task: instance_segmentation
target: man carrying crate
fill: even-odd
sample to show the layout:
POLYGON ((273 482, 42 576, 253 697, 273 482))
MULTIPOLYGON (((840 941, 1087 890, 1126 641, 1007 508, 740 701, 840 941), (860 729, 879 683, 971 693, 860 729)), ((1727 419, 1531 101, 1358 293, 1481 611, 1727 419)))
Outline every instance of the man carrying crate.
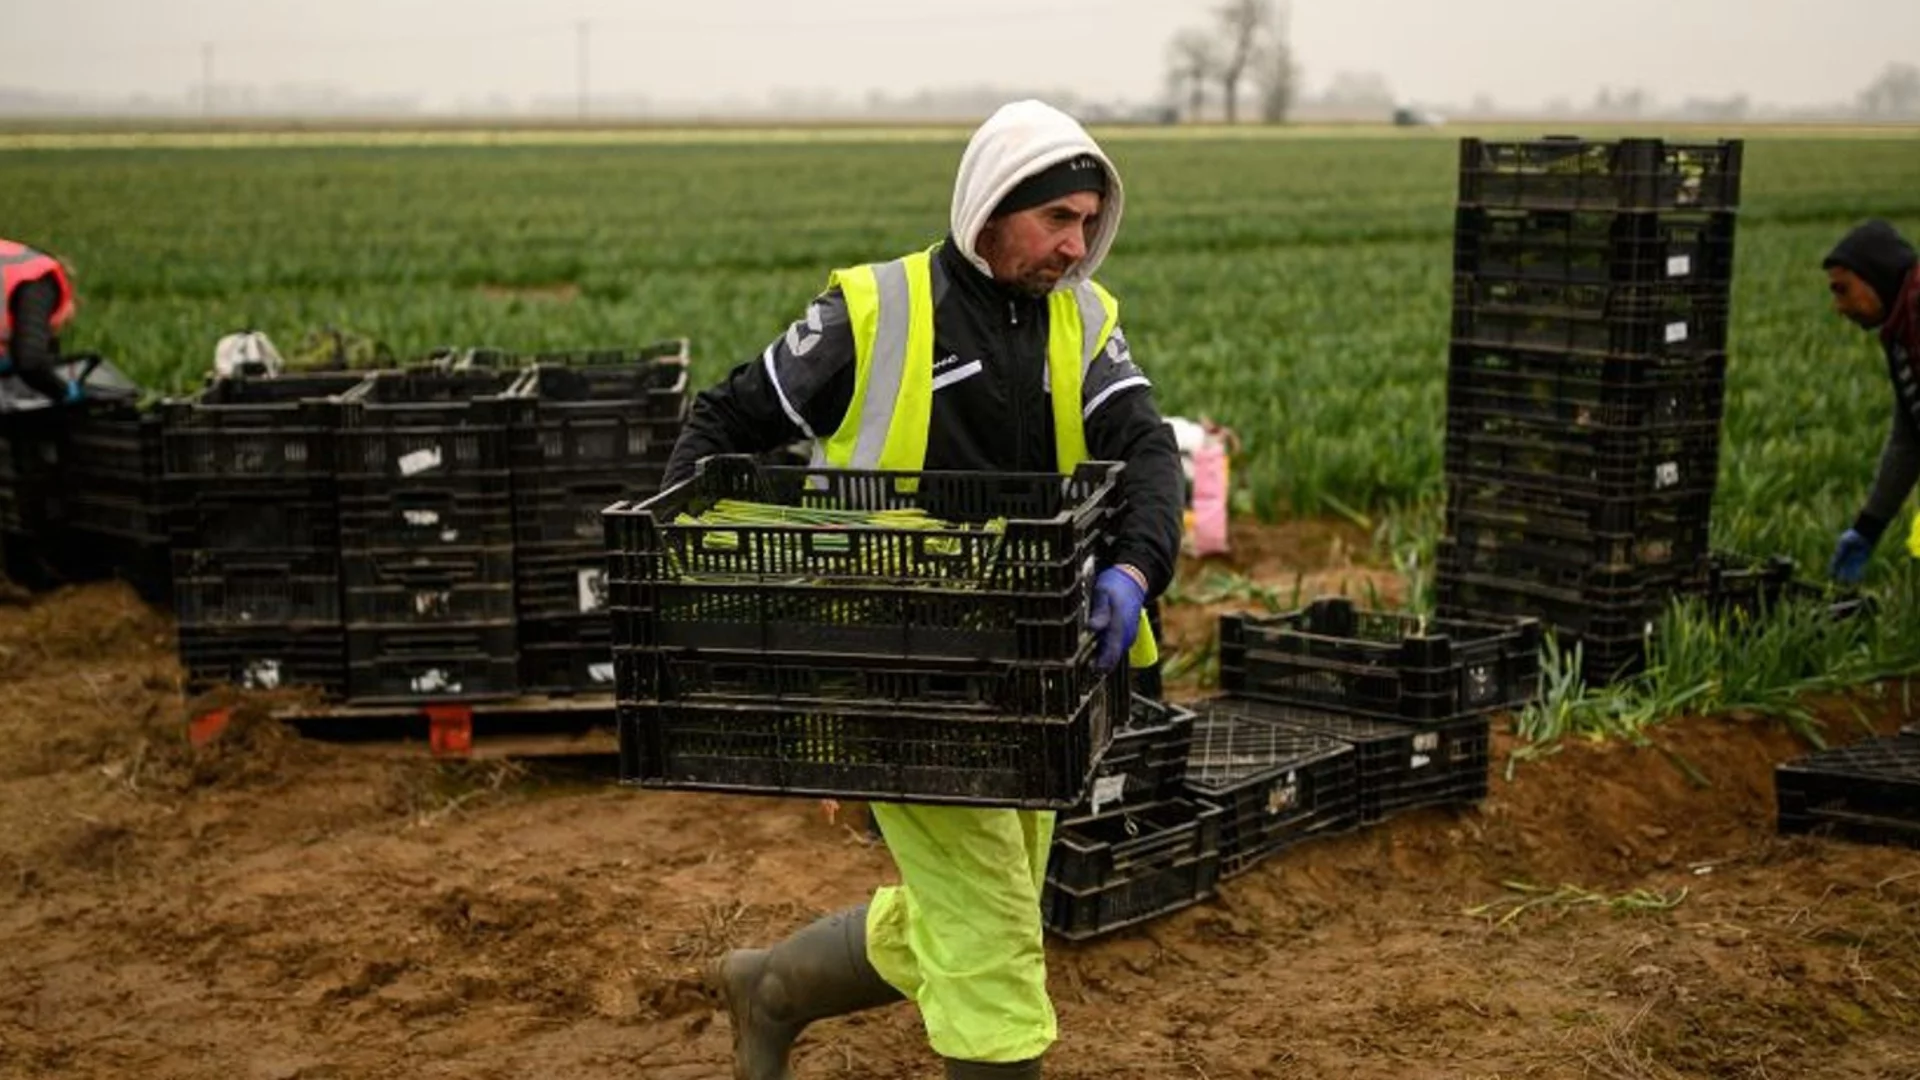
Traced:
MULTIPOLYGON (((709 454, 766 452, 798 439, 811 440, 815 465, 839 468, 1068 472, 1083 460, 1122 461, 1126 516, 1116 525, 1111 564, 1097 575, 1090 618, 1098 667, 1154 662, 1152 635, 1140 633, 1143 605, 1171 580, 1181 535, 1182 479, 1176 446, 1119 326, 1117 301, 1091 279, 1114 241, 1122 211, 1121 180, 1107 156, 1074 119, 1038 101, 1004 106, 975 132, 959 165, 946 241, 892 262, 842 269, 782 338, 698 397, 668 465, 668 484, 686 479, 709 454)), ((878 890, 869 904, 826 917, 770 949, 734 950, 710 974, 733 1022, 736 1080, 787 1080, 789 1050, 807 1023, 912 998, 949 1078, 1034 1078, 1058 1028, 1047 993, 1040 902, 1055 818, 1047 812, 888 804, 872 807, 904 883, 878 890)))
MULTIPOLYGON (((1872 219, 1848 233, 1824 260, 1835 310, 1864 329, 1879 332, 1895 394, 1893 417, 1871 492, 1856 520, 1840 537, 1830 568, 1832 576, 1846 585, 1860 582, 1872 551, 1920 476, 1920 281, 1915 249, 1888 222, 1872 219)), ((1908 543, 1916 557, 1920 557, 1919 526, 1908 543)))

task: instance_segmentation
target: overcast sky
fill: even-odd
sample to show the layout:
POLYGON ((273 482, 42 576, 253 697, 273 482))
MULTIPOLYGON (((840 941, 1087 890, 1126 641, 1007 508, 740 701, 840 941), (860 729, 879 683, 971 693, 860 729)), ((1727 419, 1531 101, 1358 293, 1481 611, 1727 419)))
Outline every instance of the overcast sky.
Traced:
MULTIPOLYGON (((644 95, 656 101, 760 100, 774 90, 832 90, 853 99, 869 91, 992 85, 1066 89, 1085 96, 1147 101, 1163 84, 1165 42, 1181 26, 1205 23, 1217 0, 1105 0, 918 2, 914 0, 547 0, 0 0, 1 85, 85 93, 182 95, 201 78, 202 42, 213 41, 216 80, 260 84, 329 82, 366 94, 420 93, 431 105, 501 93, 517 99, 575 93, 578 19, 591 19, 590 80, 595 95, 644 95)), ((1646 87, 1661 102, 1746 91, 1759 103, 1799 105, 1847 101, 1890 61, 1920 62, 1920 0, 1294 0, 1291 30, 1309 89, 1317 92, 1337 71, 1381 71, 1402 100, 1464 103, 1483 91, 1505 105, 1539 104, 1560 94, 1584 104, 1601 85, 1646 87)))

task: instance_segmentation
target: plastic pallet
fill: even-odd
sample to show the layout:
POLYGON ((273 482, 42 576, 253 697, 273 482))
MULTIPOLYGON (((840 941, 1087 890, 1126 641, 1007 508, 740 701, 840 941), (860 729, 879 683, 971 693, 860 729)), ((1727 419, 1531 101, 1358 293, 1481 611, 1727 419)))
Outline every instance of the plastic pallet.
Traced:
POLYGON ((1196 703, 1193 739, 1183 784, 1189 794, 1224 809, 1221 843, 1222 877, 1240 874, 1270 855, 1307 839, 1343 833, 1359 822, 1360 777, 1351 747, 1337 740, 1269 722, 1268 714, 1284 715, 1284 708, 1223 696, 1196 703))
POLYGON ((1192 739, 1194 714, 1189 708, 1152 700, 1135 692, 1127 725, 1116 731, 1108 749, 1099 762, 1088 801, 1073 811, 1074 816, 1095 816, 1118 809, 1158 802, 1180 795, 1192 739))
POLYGON ((1097 552, 1119 495, 1118 464, 1084 463, 1066 480, 1055 474, 921 473, 773 468, 740 456, 708 458, 693 478, 640 505, 618 505, 607 512, 616 650, 659 647, 720 649, 810 656, 846 655, 1062 662, 1078 654, 1086 636, 1085 616, 1097 552), (828 527, 784 525, 718 527, 678 522, 726 497, 786 505, 921 509, 952 528, 828 527), (973 526, 996 520, 1005 521, 996 531, 973 526))
POLYGON ((1363 611, 1346 598, 1325 598, 1295 612, 1269 616, 1226 614, 1219 621, 1220 687, 1231 694, 1409 722, 1434 722, 1522 707, 1538 693, 1540 626, 1528 618, 1491 622, 1428 619, 1404 613, 1363 611))
POLYGON ((1783 833, 1823 832, 1867 843, 1920 846, 1920 740, 1900 734, 1828 749, 1776 767, 1775 780, 1779 831, 1783 833))
POLYGON ((355 704, 406 704, 513 697, 518 693, 518 655, 515 623, 503 623, 394 628, 348 627, 346 634, 348 662, 347 681, 348 700, 355 704))
POLYGON ((1455 269, 1456 274, 1596 284, 1651 284, 1682 281, 1726 284, 1732 279, 1736 217, 1733 212, 1640 212, 1525 210, 1467 206, 1456 210, 1455 269))
POLYGON ((1719 422, 1724 412, 1726 358, 1722 355, 1682 358, 1560 354, 1459 344, 1449 351, 1447 415, 1505 417, 1512 421, 1567 430, 1656 428, 1719 422))
POLYGON ((1351 748, 1358 779, 1358 811, 1360 824, 1375 824, 1409 808, 1474 802, 1486 796, 1492 730, 1486 716, 1460 718, 1441 723, 1416 726, 1405 723, 1243 700, 1231 707, 1248 711, 1252 718, 1308 736, 1335 740, 1351 748))
POLYGON ((609 599, 606 549, 597 545, 579 545, 517 546, 515 550, 516 603, 523 617, 553 617, 573 615, 594 615, 608 620, 609 599))
POLYGON ((1497 142, 1470 138, 1461 140, 1458 200, 1461 205, 1539 209, 1607 209, 1611 210, 1734 209, 1739 205, 1743 151, 1741 140, 1689 143, 1637 138, 1605 143, 1563 138, 1516 142, 1497 142))
POLYGON ((186 624, 179 629, 179 655, 190 686, 195 692, 223 684, 256 691, 303 687, 316 689, 333 699, 344 694, 346 679, 345 635, 339 627, 258 624, 244 627, 209 627, 186 624))
POLYGON ((1085 799, 1095 764, 1125 713, 1128 692, 1124 670, 1105 679, 1069 715, 1016 718, 889 702, 792 705, 753 699, 707 703, 618 701, 622 781, 642 787, 899 802, 1069 810, 1085 799))
POLYGON ((617 673, 611 650, 611 625, 604 616, 521 617, 518 626, 521 669, 520 682, 523 693, 553 696, 590 694, 613 695, 617 673))
POLYGON ((342 615, 339 557, 335 551, 195 551, 175 548, 172 559, 175 611, 181 625, 226 626, 308 624, 341 624, 342 615))
POLYGON ((410 624, 480 623, 515 619, 512 548, 448 548, 431 551, 344 551, 341 556, 345 619, 351 624, 390 626, 410 624))
POLYGON ((377 372, 340 398, 337 472, 345 493, 365 493, 369 483, 381 483, 395 490, 456 477, 480 478, 504 493, 510 492, 510 427, 528 416, 532 402, 514 393, 522 371, 446 370, 413 368, 377 372))
POLYGON ((1213 896, 1220 871, 1220 808, 1196 801, 1172 799, 1101 817, 1061 822, 1056 830, 1042 902, 1046 929, 1067 940, 1090 940, 1187 907, 1213 896))
POLYGON ((334 399, 368 380, 365 372, 320 372, 283 375, 271 378, 235 377, 213 379, 194 396, 167 401, 161 405, 163 458, 166 476, 192 480, 201 491, 211 492, 230 482, 257 482, 261 479, 327 481, 335 474, 335 442, 339 424, 339 407, 334 399))

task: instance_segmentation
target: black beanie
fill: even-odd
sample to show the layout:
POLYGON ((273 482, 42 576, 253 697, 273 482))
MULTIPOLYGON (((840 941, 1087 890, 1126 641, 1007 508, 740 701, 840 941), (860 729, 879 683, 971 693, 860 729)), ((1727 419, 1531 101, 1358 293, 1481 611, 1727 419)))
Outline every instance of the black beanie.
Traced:
POLYGON ((1097 157, 1083 153, 1057 163, 1022 180, 998 203, 990 217, 997 217, 1029 209, 1078 192, 1095 192, 1105 195, 1108 186, 1105 169, 1097 157))
POLYGON ((1915 267, 1917 258, 1915 249, 1885 220, 1871 219, 1858 226, 1846 235, 1827 256, 1822 264, 1823 269, 1838 266, 1852 271, 1868 284, 1880 298, 1885 309, 1891 311, 1901 291, 1908 273, 1915 267))

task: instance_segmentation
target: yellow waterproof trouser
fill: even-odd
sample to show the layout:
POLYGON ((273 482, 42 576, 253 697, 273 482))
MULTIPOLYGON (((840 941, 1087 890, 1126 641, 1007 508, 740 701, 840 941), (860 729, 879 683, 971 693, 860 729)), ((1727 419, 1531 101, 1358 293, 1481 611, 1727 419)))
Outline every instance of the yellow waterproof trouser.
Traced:
POLYGON ((901 876, 902 885, 878 888, 867 915, 867 957, 878 973, 919 1007, 932 1049, 943 1058, 986 1063, 1021 1062, 1041 1057, 1057 1038, 1057 1022, 1047 991, 1040 901, 1055 822, 1054 812, 873 803, 871 807, 901 876))

